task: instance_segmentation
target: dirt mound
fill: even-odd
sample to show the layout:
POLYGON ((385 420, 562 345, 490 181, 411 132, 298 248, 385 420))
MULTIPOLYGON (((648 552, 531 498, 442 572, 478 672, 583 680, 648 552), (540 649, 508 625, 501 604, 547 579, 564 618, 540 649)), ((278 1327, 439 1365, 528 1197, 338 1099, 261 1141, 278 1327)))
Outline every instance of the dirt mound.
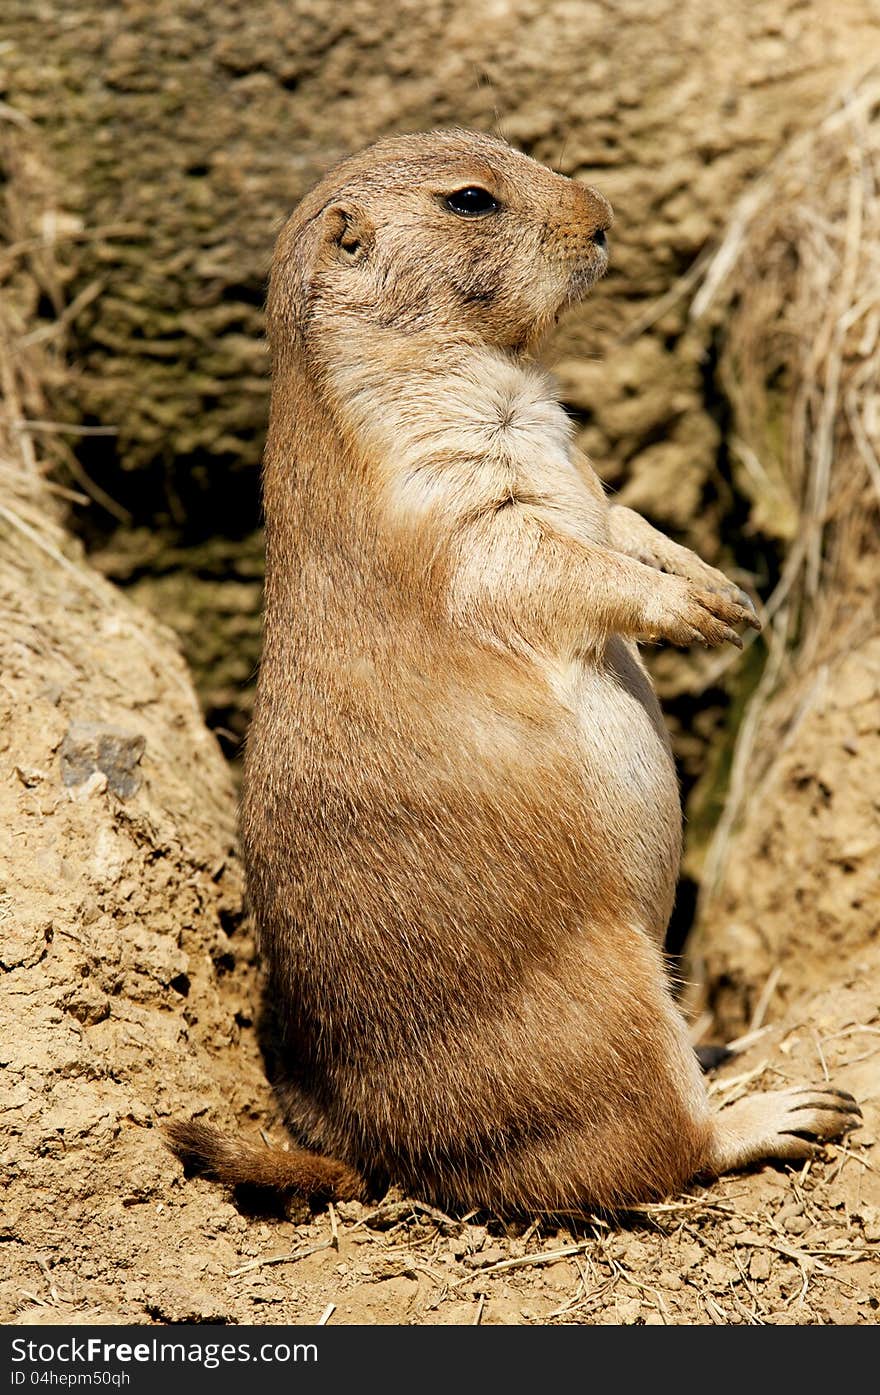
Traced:
POLYGON ((779 533, 786 547, 779 583, 766 602, 768 661, 737 738, 727 805, 704 868, 701 926, 691 953, 703 956, 696 977, 712 986, 711 1001, 732 1031, 748 1019, 759 996, 776 993, 788 1004, 809 985, 836 976, 840 962, 855 963, 880 940, 880 617, 876 606, 880 577, 880 256, 880 72, 875 70, 843 95, 816 127, 784 150, 737 211, 699 301, 717 315, 723 340, 722 367, 734 412, 733 449, 751 503, 750 526, 779 533))
MULTIPOLYGON (((267 1110, 271 1101, 251 1029, 258 996, 253 946, 243 921, 241 875, 234 847, 234 797, 228 770, 202 719, 188 673, 172 636, 92 570, 58 522, 60 491, 48 481, 40 442, 46 405, 44 389, 58 371, 63 320, 51 341, 31 337, 28 310, 43 285, 57 283, 57 267, 45 251, 40 267, 7 258, 0 335, 3 400, 0 452, 0 1011, 6 1028, 0 1054, 3 1279, 0 1283, 0 1316, 5 1321, 30 1308, 61 1319, 75 1312, 147 1311, 178 1240, 161 1204, 176 1169, 152 1123, 209 1108, 231 1122, 267 1110)), ((21 141, 11 154, 17 195, 27 204, 38 153, 21 141)))
POLYGON ((697 972, 724 1030, 734 1034, 746 1027, 760 999, 777 1014, 781 1003, 790 1004, 816 983, 835 980, 842 962, 867 975, 870 950, 880 942, 880 639, 876 636, 833 664, 820 667, 806 692, 783 692, 765 714, 756 741, 763 747, 781 728, 787 732, 784 744, 760 784, 751 789, 740 828, 727 846, 725 871, 718 892, 707 900, 696 942, 701 960, 697 972))

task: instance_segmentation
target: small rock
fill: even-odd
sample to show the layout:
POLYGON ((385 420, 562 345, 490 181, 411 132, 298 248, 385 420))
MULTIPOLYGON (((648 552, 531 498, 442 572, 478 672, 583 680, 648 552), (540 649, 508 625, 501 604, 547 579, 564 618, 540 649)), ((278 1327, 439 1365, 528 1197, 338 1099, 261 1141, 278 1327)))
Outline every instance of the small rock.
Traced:
POLYGON ((390 1301, 396 1298, 408 1302, 414 1298, 418 1291, 418 1283, 416 1279, 401 1274, 381 1281, 381 1296, 385 1301, 390 1301))
POLYGON ((153 1283, 145 1289, 145 1304, 151 1316, 163 1322, 172 1324, 191 1323, 225 1323, 229 1320, 230 1312, 224 1300, 207 1290, 191 1284, 181 1284, 153 1283))
POLYGON ((810 1223, 805 1216, 792 1216, 786 1218, 782 1223, 784 1228, 789 1234, 796 1235, 803 1235, 809 1228, 810 1223))
POLYGON ((513 1300, 493 1299, 484 1309, 481 1320, 481 1325, 509 1325, 513 1326, 520 1325, 519 1311, 513 1300))
POLYGON ((798 1235, 805 1233, 809 1226, 809 1222, 803 1212, 803 1206, 799 1204, 792 1204, 783 1208, 779 1215, 779 1220, 784 1230, 789 1234, 798 1235))
POLYGON ((620 1250, 621 1256, 630 1268, 637 1272, 646 1263, 649 1252, 648 1247, 635 1236, 623 1236, 620 1241, 620 1250))
POLYGON ((768 1280, 771 1274, 772 1267, 770 1258, 766 1251, 757 1250, 752 1253, 749 1264, 749 1275, 751 1279, 761 1282, 768 1280))
POLYGON ((95 1025, 110 1016, 110 1003, 108 997, 89 981, 85 979, 83 983, 74 988, 64 1000, 64 1008, 83 1025, 95 1025))
POLYGON ((701 1273, 711 1284, 716 1290, 723 1291, 728 1286, 731 1275, 731 1270, 716 1257, 710 1256, 701 1267, 701 1273))
POLYGON ((477 1253, 485 1246, 488 1238, 488 1231, 485 1226, 469 1225, 464 1228, 464 1238, 466 1242, 466 1248, 471 1253, 477 1253))
POLYGON ((364 1209, 361 1203, 356 1201, 341 1201, 334 1204, 338 1216, 341 1220, 354 1222, 360 1220, 364 1212, 364 1209))
POLYGON ((543 1273, 548 1287, 560 1293, 573 1289, 577 1283, 579 1278, 578 1272, 572 1263, 565 1261, 558 1261, 545 1267, 543 1273))
POLYGON ((683 1272, 688 1270, 701 1263, 704 1258, 704 1252, 701 1246, 695 1243, 685 1243, 681 1245, 679 1253, 679 1269, 683 1272))
POLYGON ((61 745, 60 762, 62 782, 68 787, 82 785, 98 770, 106 776, 108 787, 121 799, 130 798, 140 788, 143 777, 138 769, 145 747, 145 739, 142 735, 91 722, 76 722, 71 724, 61 745))
POLYGON ((619 1323, 623 1325, 635 1325, 641 1317, 641 1301, 634 1298, 622 1298, 617 1301, 616 1306, 619 1323))
POLYGON ((880 1241, 880 1207, 869 1205, 862 1205, 860 1209, 862 1218, 864 1236, 867 1241, 874 1242, 880 1241))
POLYGON ((463 1258, 463 1262, 466 1267, 482 1269, 507 1259, 508 1255, 507 1251, 498 1246, 486 1246, 477 1254, 466 1254, 463 1258))

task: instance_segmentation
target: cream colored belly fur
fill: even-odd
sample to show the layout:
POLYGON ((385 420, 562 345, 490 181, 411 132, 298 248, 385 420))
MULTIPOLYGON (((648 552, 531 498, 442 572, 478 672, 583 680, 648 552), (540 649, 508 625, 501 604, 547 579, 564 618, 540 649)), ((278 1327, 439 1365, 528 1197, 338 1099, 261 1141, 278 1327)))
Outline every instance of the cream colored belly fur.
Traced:
POLYGON ((608 834, 608 848, 632 897, 634 922, 662 944, 673 903, 679 867, 681 813, 677 778, 657 698, 634 646, 616 636, 608 641, 604 658, 576 659, 554 677, 553 688, 574 716, 577 743, 582 753, 586 797, 608 834))
MULTIPOLYGON (((486 517, 486 540, 462 560, 450 597, 451 612, 472 621, 472 599, 505 586, 508 566, 502 559, 495 574, 493 510, 507 507, 538 534, 545 527, 587 546, 609 547, 608 505, 602 486, 587 462, 573 459, 572 428, 549 375, 534 364, 524 364, 485 349, 453 353, 403 382, 381 364, 346 358, 342 343, 335 370, 345 411, 360 440, 370 440, 376 453, 379 494, 386 507, 385 527, 412 530, 439 511, 453 535, 458 519, 486 517)), ((607 834, 608 852, 631 895, 634 921, 655 938, 662 938, 672 905, 680 851, 680 809, 676 777, 659 706, 635 645, 619 636, 565 629, 563 622, 548 643, 537 646, 526 636, 511 635, 508 641, 540 669, 559 700, 571 711, 583 759, 586 802, 607 834)))

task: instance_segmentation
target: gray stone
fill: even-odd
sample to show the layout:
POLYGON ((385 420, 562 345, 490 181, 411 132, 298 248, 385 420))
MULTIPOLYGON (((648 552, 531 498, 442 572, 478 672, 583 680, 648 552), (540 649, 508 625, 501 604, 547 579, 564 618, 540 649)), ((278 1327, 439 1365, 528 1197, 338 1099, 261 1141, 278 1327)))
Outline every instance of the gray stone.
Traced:
POLYGON ((145 748, 145 739, 142 735, 92 722, 76 722, 71 724, 61 745, 60 764, 62 781, 68 787, 82 785, 98 771, 106 777, 108 787, 121 799, 126 799, 135 794, 142 784, 143 776, 138 767, 145 748))

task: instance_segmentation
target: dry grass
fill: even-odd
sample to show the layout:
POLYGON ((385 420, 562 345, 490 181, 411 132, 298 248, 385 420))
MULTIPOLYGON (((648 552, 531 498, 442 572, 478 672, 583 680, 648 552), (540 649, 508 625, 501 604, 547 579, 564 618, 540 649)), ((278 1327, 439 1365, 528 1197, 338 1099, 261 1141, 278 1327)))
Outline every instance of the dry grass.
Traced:
POLYGON ((81 311, 101 293, 101 283, 92 281, 69 300, 67 290, 73 273, 65 254, 72 243, 86 239, 98 243, 118 229, 85 229, 79 220, 60 211, 51 174, 34 127, 8 107, 0 103, 0 163, 5 181, 0 211, 0 516, 6 524, 57 559, 64 535, 59 526, 64 504, 96 501, 121 522, 130 522, 130 515, 85 474, 69 442, 80 436, 116 434, 113 426, 96 427, 54 419, 54 405, 65 395, 76 375, 68 356, 69 333, 81 311))
MULTIPOLYGON (((123 522, 130 516, 86 475, 68 441, 84 434, 107 434, 113 427, 91 427, 55 418, 55 405, 66 396, 76 373, 68 356, 69 331, 80 309, 101 290, 91 285, 68 300, 66 291, 73 274, 64 257, 69 242, 91 236, 101 242, 108 230, 89 231, 56 208, 54 186, 35 130, 0 104, 0 169, 5 177, 0 214, 0 626, 7 633, 27 634, 32 646, 45 609, 64 604, 72 584, 102 610, 119 603, 117 591, 85 562, 82 546, 63 525, 70 505, 97 501, 123 522)), ((145 621, 138 626, 140 646, 161 659, 165 638, 158 641, 155 627, 145 621)), ((173 682, 190 701, 189 681, 175 672, 173 682)))
POLYGON ((872 68, 839 98, 819 123, 784 150, 735 208, 723 243, 707 266, 691 312, 694 320, 712 319, 722 327, 721 371, 738 433, 732 444, 739 486, 751 501, 751 526, 785 545, 785 565, 763 612, 769 658, 738 735, 726 807, 705 861, 702 891, 703 910, 721 878, 729 841, 748 790, 754 790, 780 747, 791 742, 806 711, 819 700, 830 665, 878 627, 877 587, 880 570, 880 69, 872 68), (784 683, 787 700, 771 706, 784 683))
POLYGON ((62 463, 70 465, 71 454, 63 434, 49 418, 52 391, 69 373, 65 357, 65 273, 59 257, 59 233, 64 230, 54 210, 52 182, 40 156, 38 144, 28 124, 20 122, 8 109, 0 114, 0 160, 5 176, 0 235, 3 245, 0 255, 0 518, 5 526, 64 564, 59 504, 62 497, 79 498, 78 494, 49 479, 62 463), (40 301, 53 306, 57 318, 38 336, 32 331, 40 301))

